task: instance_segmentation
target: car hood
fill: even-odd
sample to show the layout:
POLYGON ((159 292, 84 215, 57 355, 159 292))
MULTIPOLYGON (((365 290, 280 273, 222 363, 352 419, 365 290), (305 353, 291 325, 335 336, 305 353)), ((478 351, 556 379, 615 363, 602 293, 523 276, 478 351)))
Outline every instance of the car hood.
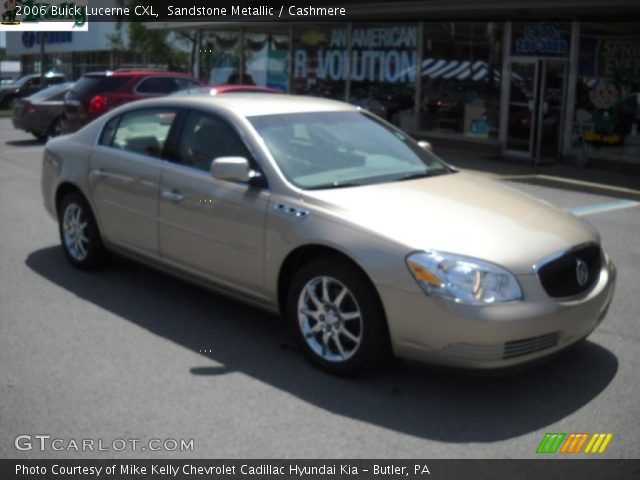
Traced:
POLYGON ((453 174, 407 181, 348 188, 311 191, 305 192, 306 202, 370 234, 379 235, 406 246, 408 251, 432 249, 480 258, 503 266, 518 274, 530 274, 534 264, 549 255, 586 242, 599 242, 598 233, 588 223, 552 205, 525 194, 500 182, 461 172, 453 174))

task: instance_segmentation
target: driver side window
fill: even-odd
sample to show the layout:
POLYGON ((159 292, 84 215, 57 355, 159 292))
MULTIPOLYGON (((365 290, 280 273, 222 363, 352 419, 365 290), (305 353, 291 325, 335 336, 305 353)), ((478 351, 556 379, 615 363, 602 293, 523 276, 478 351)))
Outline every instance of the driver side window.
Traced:
POLYGON ((251 155, 241 138, 230 125, 214 116, 191 110, 186 116, 180 139, 175 156, 175 161, 180 164, 208 172, 213 159, 220 157, 235 156, 243 157, 251 160, 251 155))

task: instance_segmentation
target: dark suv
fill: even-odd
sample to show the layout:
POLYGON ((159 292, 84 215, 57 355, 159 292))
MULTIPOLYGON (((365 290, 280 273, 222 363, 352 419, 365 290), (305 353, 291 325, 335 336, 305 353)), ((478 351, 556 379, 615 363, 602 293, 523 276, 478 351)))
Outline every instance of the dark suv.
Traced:
POLYGON ((196 87, 200 85, 199 81, 187 74, 162 71, 119 70, 112 72, 89 73, 82 76, 65 96, 62 130, 65 134, 73 132, 110 110, 125 103, 136 100, 158 96, 167 95, 181 89, 196 87))
POLYGON ((44 84, 41 83, 41 74, 31 74, 23 76, 8 84, 4 85, 0 88, 0 109, 6 109, 11 107, 14 100, 29 96, 48 86, 65 83, 67 80, 63 74, 55 73, 47 73, 44 77, 44 84))

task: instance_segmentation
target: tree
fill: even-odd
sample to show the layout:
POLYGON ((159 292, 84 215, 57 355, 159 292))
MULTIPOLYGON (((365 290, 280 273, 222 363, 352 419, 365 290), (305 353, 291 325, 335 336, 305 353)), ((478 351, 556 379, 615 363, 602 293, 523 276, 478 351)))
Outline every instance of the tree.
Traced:
MULTIPOLYGON (((191 59, 189 59, 188 54, 176 48, 173 44, 170 31, 166 29, 156 29, 148 28, 143 22, 120 18, 116 19, 116 32, 108 37, 114 56, 115 66, 123 64, 123 57, 133 57, 135 63, 141 63, 146 66, 164 66, 171 71, 184 71, 187 63, 192 70, 195 47, 192 47, 191 59), (128 38, 126 42, 124 39, 125 31, 128 38)), ((117 6, 133 8, 137 5, 152 4, 148 1, 132 0, 116 0, 117 6)))

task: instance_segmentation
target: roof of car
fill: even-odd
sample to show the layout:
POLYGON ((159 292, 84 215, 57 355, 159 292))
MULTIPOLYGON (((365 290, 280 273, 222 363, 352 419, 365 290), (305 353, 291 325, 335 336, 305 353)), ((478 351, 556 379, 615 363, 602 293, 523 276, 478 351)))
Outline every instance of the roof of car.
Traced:
POLYGON ((87 72, 83 76, 107 76, 105 75, 114 76, 171 76, 192 78, 192 76, 186 73, 166 71, 154 70, 137 70, 121 69, 123 70, 87 72))
MULTIPOLYGON (((48 72, 50 73, 45 73, 44 77, 46 78, 59 77, 64 77, 64 74, 56 72, 48 72)), ((41 73, 33 73, 31 74, 27 74, 19 78, 32 78, 41 77, 41 73)))
POLYGON ((200 106, 204 104, 219 105, 246 117, 276 114, 314 112, 323 111, 356 111, 358 107, 339 101, 315 97, 283 94, 275 95, 271 93, 254 93, 250 95, 230 92, 219 96, 173 96, 151 101, 156 103, 169 102, 174 103, 191 104, 200 106))

